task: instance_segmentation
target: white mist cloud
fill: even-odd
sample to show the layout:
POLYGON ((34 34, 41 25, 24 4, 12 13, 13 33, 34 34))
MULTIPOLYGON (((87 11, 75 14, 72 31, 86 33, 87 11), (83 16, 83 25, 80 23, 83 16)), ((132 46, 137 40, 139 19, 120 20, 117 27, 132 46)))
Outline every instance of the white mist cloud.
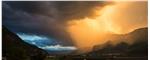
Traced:
POLYGON ((57 44, 59 45, 53 45, 41 47, 38 47, 46 50, 58 51, 62 51, 71 50, 76 50, 77 48, 73 46, 64 46, 57 44))
POLYGON ((33 35, 26 34, 22 33, 17 33, 17 34, 21 39, 25 40, 29 40, 33 41, 38 40, 48 40, 48 38, 43 36, 33 35))

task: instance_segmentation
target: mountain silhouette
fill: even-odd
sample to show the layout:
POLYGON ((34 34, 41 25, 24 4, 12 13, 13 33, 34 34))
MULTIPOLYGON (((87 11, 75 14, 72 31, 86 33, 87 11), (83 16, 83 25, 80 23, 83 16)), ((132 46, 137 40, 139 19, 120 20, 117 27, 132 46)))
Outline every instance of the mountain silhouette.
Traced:
POLYGON ((45 56, 46 57, 47 54, 48 53, 43 50, 33 45, 27 43, 22 40, 15 34, 10 31, 5 27, 3 25, 2 30, 2 56, 3 60, 44 60, 45 56))
POLYGON ((88 53, 87 54, 87 55, 96 56, 102 56, 100 57, 105 56, 111 56, 109 55, 113 56, 111 55, 118 56, 137 56, 135 57, 140 56, 148 56, 148 28, 139 28, 141 29, 137 29, 127 34, 123 34, 119 35, 115 34, 108 35, 112 37, 107 38, 110 39, 114 39, 105 43, 102 45, 97 45, 93 47, 93 51, 92 51, 88 53), (116 41, 120 41, 115 45, 112 45, 112 41, 114 40, 116 41))

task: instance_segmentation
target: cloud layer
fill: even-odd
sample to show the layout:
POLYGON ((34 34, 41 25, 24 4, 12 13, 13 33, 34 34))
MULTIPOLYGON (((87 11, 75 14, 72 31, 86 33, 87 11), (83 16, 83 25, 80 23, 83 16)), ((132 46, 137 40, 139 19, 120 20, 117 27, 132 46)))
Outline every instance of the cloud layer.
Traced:
POLYGON ((69 21, 73 19, 81 19, 87 17, 91 18, 93 17, 95 13, 94 14, 94 9, 98 6, 104 7, 103 6, 107 4, 105 3, 100 1, 100 2, 95 1, 91 2, 78 1, 74 2, 68 1, 70 2, 54 2, 56 1, 48 2, 29 2, 22 2, 20 1, 16 2, 10 1, 12 2, 7 1, 3 1, 2 5, 3 19, 2 23, 12 31, 16 33, 23 33, 39 35, 43 35, 52 37, 58 39, 56 40, 60 40, 64 41, 70 45, 72 45, 70 36, 69 35, 66 31, 65 28, 66 28, 64 22, 69 21))
POLYGON ((52 46, 48 46, 40 47, 40 48, 51 51, 63 51, 72 50, 76 50, 77 48, 73 46, 68 46, 56 45, 50 45, 52 46))
MULTIPOLYGON (((35 40, 35 39, 39 40, 43 39, 44 40, 44 37, 51 38, 53 38, 57 41, 65 42, 63 44, 67 46, 67 45, 71 46, 75 44, 78 48, 82 47, 83 51, 86 48, 91 48, 95 45, 106 41, 100 38, 102 38, 108 36, 103 34, 105 33, 103 32, 112 32, 118 34, 127 33, 134 30, 138 28, 147 26, 147 1, 142 2, 144 1, 133 2, 135 1, 130 2, 124 1, 125 2, 110 1, 112 2, 96 1, 73 1, 55 2, 57 1, 45 2, 40 1, 34 2, 13 2, 3 1, 2 6, 2 13, 3 11, 2 21, 3 25, 7 27, 12 31, 16 33, 24 33, 30 35, 34 38, 30 40, 35 40), (41 35, 45 36, 41 38, 41 35)), ((63 48, 59 48, 64 46, 50 46, 42 47, 46 49, 56 47, 61 49, 65 49, 63 48)), ((30 36, 21 35, 23 36, 22 38, 28 39, 29 37, 30 36)), ((37 44, 34 41, 33 44, 37 44)))

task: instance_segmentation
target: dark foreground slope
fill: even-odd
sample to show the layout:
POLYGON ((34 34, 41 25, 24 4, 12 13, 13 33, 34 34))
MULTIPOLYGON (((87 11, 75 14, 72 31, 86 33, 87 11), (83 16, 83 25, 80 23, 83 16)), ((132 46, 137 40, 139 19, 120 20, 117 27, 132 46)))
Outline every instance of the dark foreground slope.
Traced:
POLYGON ((3 60, 44 60, 45 56, 46 58, 47 53, 44 51, 33 45, 31 45, 27 43, 22 40, 15 34, 9 31, 7 28, 3 27, 2 28, 2 54, 3 60))

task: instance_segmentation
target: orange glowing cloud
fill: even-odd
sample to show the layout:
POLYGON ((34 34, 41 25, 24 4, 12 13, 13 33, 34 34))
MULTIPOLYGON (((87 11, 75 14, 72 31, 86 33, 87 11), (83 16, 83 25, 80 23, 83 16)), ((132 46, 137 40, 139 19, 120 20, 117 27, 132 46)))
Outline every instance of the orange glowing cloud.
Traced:
POLYGON ((72 39, 76 46, 82 51, 90 51, 94 45, 102 44, 110 40, 108 40, 104 39, 108 37, 107 34, 111 33, 116 34, 123 34, 128 33, 138 28, 145 27, 147 26, 147 2, 115 2, 115 4, 109 5, 107 5, 101 9, 95 9, 96 15, 95 13, 96 18, 86 18, 78 20, 72 20, 67 22, 67 27, 66 29, 71 36, 72 39))
POLYGON ((70 33, 71 36, 75 43, 79 49, 91 48, 95 45, 100 44, 96 42, 101 42, 102 43, 103 41, 103 43, 106 41, 102 40, 101 41, 98 39, 100 39, 104 36, 102 34, 106 33, 105 26, 104 27, 103 23, 101 23, 96 20, 88 19, 86 19, 82 20, 75 20, 67 23, 71 25, 67 28, 69 33, 70 33))

